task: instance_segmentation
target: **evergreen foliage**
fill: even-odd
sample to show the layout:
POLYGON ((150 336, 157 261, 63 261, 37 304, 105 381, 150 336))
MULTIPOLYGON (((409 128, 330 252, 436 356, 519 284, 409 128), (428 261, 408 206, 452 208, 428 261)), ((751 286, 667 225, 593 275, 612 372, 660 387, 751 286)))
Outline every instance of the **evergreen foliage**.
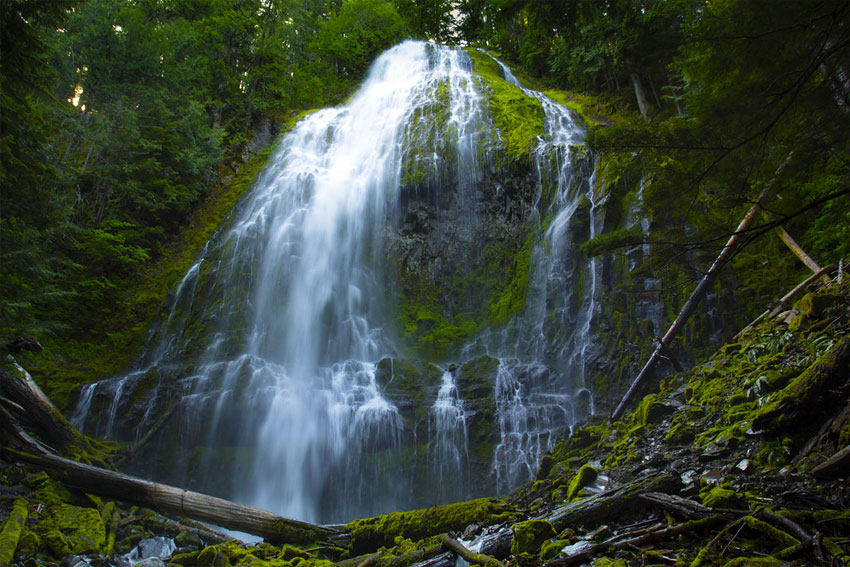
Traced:
MULTIPOLYGON (((763 203, 768 212, 746 236, 753 241, 781 223, 817 261, 826 264, 850 254, 850 144, 846 135, 850 120, 850 8, 844 0, 767 3, 754 0, 404 0, 85 0, 59 2, 8 0, 0 3, 0 80, 0 263, 0 334, 62 332, 76 340, 100 340, 123 325, 112 319, 115 305, 125 303, 142 275, 175 244, 194 211, 271 138, 281 123, 299 111, 336 103, 348 96, 377 53, 407 36, 466 43, 492 49, 546 87, 584 92, 565 101, 592 114, 592 104, 618 109, 617 119, 593 123, 588 143, 603 155, 606 181, 623 194, 634 192, 642 177, 646 188, 641 205, 651 220, 658 265, 643 268, 662 274, 664 265, 707 266, 747 208, 768 188, 776 197, 763 203)), ((762 238, 758 250, 747 249, 733 260, 746 295, 756 300, 803 272, 778 243, 762 238), (759 269, 771 262, 777 275, 767 279, 759 269)), ((604 253, 634 244, 639 235, 625 231, 585 244, 586 251, 604 253)), ((672 271, 680 279, 692 269, 672 271)), ((665 288, 682 283, 665 279, 665 288)))

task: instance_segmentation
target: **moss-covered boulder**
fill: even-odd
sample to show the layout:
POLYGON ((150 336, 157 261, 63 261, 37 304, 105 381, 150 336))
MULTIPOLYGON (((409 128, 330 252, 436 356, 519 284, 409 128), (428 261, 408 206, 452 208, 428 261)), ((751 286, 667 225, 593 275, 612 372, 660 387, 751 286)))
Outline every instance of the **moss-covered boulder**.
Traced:
POLYGON ((543 520, 526 520, 528 521, 518 522, 512 526, 513 536, 511 544, 511 554, 530 553, 536 553, 545 541, 554 537, 557 533, 550 522, 543 520))
POLYGON ((793 305, 795 315, 791 320, 789 324, 789 330, 795 330, 804 328, 816 320, 824 317, 826 313, 846 302, 844 298, 838 291, 833 293, 809 293, 805 295, 793 305))
POLYGON ((728 486, 715 486, 700 493, 700 497, 703 505, 714 508, 745 509, 747 504, 745 495, 736 492, 728 486))
POLYGON ((352 534, 351 554, 358 555, 393 545, 396 538, 400 536, 408 539, 417 540, 449 531, 461 531, 470 524, 489 525, 509 520, 514 516, 515 509, 503 501, 492 498, 484 498, 405 512, 397 512, 372 518, 356 520, 346 525, 345 530, 352 534))
POLYGON ((598 471, 593 467, 589 465, 583 465, 576 475, 569 482, 567 490, 566 498, 569 502, 579 496, 582 489, 588 486, 596 480, 598 476, 598 471))
POLYGON ((844 336, 797 377, 791 380, 786 387, 770 395, 767 402, 759 409, 753 413, 753 429, 770 432, 806 423, 813 417, 809 407, 819 406, 821 410, 827 409, 824 404, 836 404, 842 400, 824 396, 823 394, 842 382, 850 371, 850 337, 844 336))

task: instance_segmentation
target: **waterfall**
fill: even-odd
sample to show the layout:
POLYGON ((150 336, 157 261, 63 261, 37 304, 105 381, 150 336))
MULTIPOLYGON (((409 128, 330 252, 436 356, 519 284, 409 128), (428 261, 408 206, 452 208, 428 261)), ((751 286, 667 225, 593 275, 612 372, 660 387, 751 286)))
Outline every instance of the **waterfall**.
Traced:
MULTIPOLYGON (((307 521, 340 521, 433 502, 421 497, 423 484, 437 500, 508 490, 533 477, 540 456, 588 410, 584 365, 591 353, 599 267, 576 251, 576 237, 590 238, 600 229, 588 160, 574 153, 584 134, 567 109, 538 92, 524 88, 506 71, 507 80, 542 104, 546 125, 532 155, 537 203, 529 207, 534 226, 527 305, 500 330, 485 329, 455 354, 457 364, 418 362, 422 375, 439 377, 416 394, 428 427, 418 429, 410 421, 416 412, 387 395, 381 363, 406 356, 396 328, 394 268, 386 243, 401 222, 403 206, 416 199, 430 203, 439 215, 450 187, 457 202, 475 202, 484 175, 499 176, 491 158, 500 151, 483 84, 473 73, 471 60, 465 51, 409 40, 378 57, 358 93, 344 106, 312 112, 287 135, 252 189, 180 283, 134 372, 83 388, 73 422, 90 431, 125 440, 136 438, 170 407, 179 404, 172 423, 146 451, 140 470, 161 480, 211 492, 307 521), (490 478, 470 488, 470 469, 483 457, 470 451, 472 422, 490 420, 494 431, 478 443, 492 443, 489 459, 490 478), (498 361, 491 372, 480 377, 492 394, 489 404, 463 398, 470 379, 461 365, 484 354, 498 361), (427 476, 415 464, 424 458, 429 463, 427 476)), ((462 222, 477 227, 484 221, 467 213, 462 222)))

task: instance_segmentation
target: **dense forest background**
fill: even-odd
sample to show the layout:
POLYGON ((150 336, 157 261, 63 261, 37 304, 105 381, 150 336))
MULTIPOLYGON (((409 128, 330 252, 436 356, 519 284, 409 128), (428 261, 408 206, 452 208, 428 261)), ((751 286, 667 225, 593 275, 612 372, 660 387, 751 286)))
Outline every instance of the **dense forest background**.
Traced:
MULTIPOLYGON (((74 345, 96 346, 119 354, 105 358, 118 364, 129 357, 170 287, 262 164, 263 150, 300 112, 341 102, 353 91, 378 53, 409 36, 490 49, 540 87, 566 90, 585 116, 606 116, 589 133, 588 146, 604 155, 606 181, 631 186, 644 180, 643 213, 653 221, 656 261, 643 269, 656 271, 696 254, 707 267, 747 209, 758 200, 767 212, 745 234, 751 245, 733 259, 735 272, 757 311, 806 271, 769 232, 782 224, 814 258, 826 265, 850 254, 850 2, 843 0, 756 1, 751 0, 0 0, 0 181, 0 339, 31 333, 71 351, 74 345)), ((639 242, 641 236, 624 229, 593 241, 587 251, 605 254, 639 242)), ((688 268, 661 280, 667 288, 692 285, 700 274, 688 268)))

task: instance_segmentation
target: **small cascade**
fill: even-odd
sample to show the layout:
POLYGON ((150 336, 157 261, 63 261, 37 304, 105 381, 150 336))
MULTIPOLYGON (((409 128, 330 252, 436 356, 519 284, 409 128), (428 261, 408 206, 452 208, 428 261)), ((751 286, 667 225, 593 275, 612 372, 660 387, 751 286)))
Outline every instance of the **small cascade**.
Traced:
POLYGON ((195 299, 195 291, 203 258, 209 244, 204 249, 201 259, 190 268, 178 284, 164 320, 161 324, 153 326, 147 345, 134 370, 126 375, 85 385, 82 389, 74 412, 70 420, 73 425, 81 430, 85 429, 92 434, 109 438, 115 437, 117 433, 114 429, 116 416, 122 409, 126 410, 127 400, 122 398, 124 391, 129 389, 135 392, 139 382, 153 382, 153 387, 138 404, 143 408, 141 419, 136 421, 133 428, 136 432, 135 441, 142 435, 158 408, 154 402, 158 397, 163 378, 160 374, 164 372, 168 357, 184 337, 195 299), (93 404, 106 409, 107 420, 100 418, 96 424, 87 423, 87 418, 95 413, 102 415, 104 411, 92 412, 93 404))
POLYGON ((429 429, 429 459, 433 471, 438 479, 443 498, 462 493, 467 480, 464 473, 467 469, 468 454, 467 417, 463 407, 464 403, 460 398, 451 372, 444 370, 436 400, 430 410, 429 429))
POLYGON ((559 393, 552 387, 551 376, 547 368, 540 364, 531 364, 502 359, 496 377, 495 394, 499 431, 499 442, 494 455, 494 466, 496 477, 496 485, 501 494, 534 477, 542 455, 551 448, 559 432, 575 423, 575 415, 572 395, 568 393, 559 393))

